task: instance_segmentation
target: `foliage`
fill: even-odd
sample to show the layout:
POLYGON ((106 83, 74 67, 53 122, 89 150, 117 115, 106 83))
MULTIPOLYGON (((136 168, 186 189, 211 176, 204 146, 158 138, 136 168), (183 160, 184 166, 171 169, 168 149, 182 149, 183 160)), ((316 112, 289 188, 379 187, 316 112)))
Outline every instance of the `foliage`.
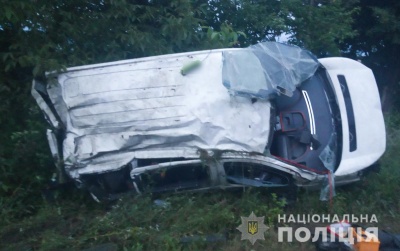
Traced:
POLYGON ((400 105, 398 97, 400 88, 400 72, 396 69, 400 69, 400 60, 398 56, 400 51, 400 2, 395 0, 382 1, 378 0, 361 0, 350 8, 358 8, 361 10, 354 17, 353 29, 357 31, 358 35, 347 39, 343 42, 341 47, 346 56, 360 60, 374 71, 382 96, 383 107, 386 111, 398 109, 400 105))
POLYGON ((357 32, 352 29, 353 17, 359 10, 359 7, 350 8, 346 7, 353 1, 340 0, 334 1, 329 0, 321 1, 290 0, 285 2, 284 9, 288 18, 287 27, 288 25, 289 42, 305 47, 320 57, 333 56, 339 56, 341 53, 338 45, 346 39, 352 38, 356 36, 357 32), (298 6, 295 8, 292 6, 298 6))
POLYGON ((18 217, 33 213, 37 207, 42 203, 40 199, 41 190, 50 178, 53 172, 52 160, 50 156, 45 134, 46 128, 42 120, 42 115, 36 105, 30 99, 26 100, 28 92, 25 88, 15 85, 4 92, 0 94, 2 102, 0 108, 3 109, 1 118, 0 129, 2 132, 0 135, 0 157, 0 210, 2 217, 8 220, 18 217))
POLYGON ((36 1, 15 1, 3 3, 0 23, 2 28, 2 48, 6 48, 2 53, 2 59, 5 65, 5 72, 17 67, 32 66, 34 75, 50 70, 61 69, 66 66, 79 65, 161 54, 198 49, 206 38, 206 32, 202 28, 203 21, 200 17, 204 10, 204 5, 194 6, 189 0, 157 1, 75 1, 53 1, 40 0, 36 1))
POLYGON ((324 0, 317 1, 291 0, 280 1, 274 0, 261 0, 257 1, 247 0, 238 1, 224 0, 218 1, 209 1, 208 10, 206 17, 207 23, 213 27, 220 25, 220 23, 227 23, 235 29, 241 31, 246 35, 239 38, 237 46, 243 47, 251 45, 261 41, 274 41, 283 35, 283 40, 288 39, 289 43, 295 44, 308 49, 319 56, 335 56, 340 55, 339 44, 345 40, 356 36, 357 34, 352 28, 353 16, 360 9, 347 7, 355 0, 350 1, 336 0, 338 1, 324 0))
POLYGON ((222 0, 218 1, 204 1, 204 3, 208 3, 207 11, 205 17, 207 24, 214 28, 218 27, 220 23, 225 23, 231 25, 236 30, 243 32, 246 36, 239 37, 237 47, 243 47, 251 45, 261 41, 270 40, 274 40, 286 30, 285 21, 285 13, 281 12, 282 1, 270 0, 262 0, 258 1, 244 0, 240 1, 222 0))

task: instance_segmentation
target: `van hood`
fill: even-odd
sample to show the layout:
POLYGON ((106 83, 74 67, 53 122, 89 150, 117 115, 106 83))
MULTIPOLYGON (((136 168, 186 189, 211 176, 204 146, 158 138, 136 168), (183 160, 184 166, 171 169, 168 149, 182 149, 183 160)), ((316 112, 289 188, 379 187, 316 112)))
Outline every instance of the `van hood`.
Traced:
POLYGON ((378 88, 372 71, 367 67, 359 62, 345 58, 326 58, 318 60, 325 67, 329 76, 333 87, 335 91, 338 104, 341 113, 342 131, 342 149, 341 160, 335 174, 339 176, 354 173, 373 164, 381 157, 385 150, 386 144, 386 135, 384 122, 378 88), (346 88, 340 81, 340 77, 342 82, 345 79, 350 96, 351 104, 354 116, 348 112, 349 108, 346 109, 346 104, 344 95, 342 89, 346 88), (351 131, 349 124, 355 125, 355 136, 351 131), (355 140, 355 142, 350 141, 355 140))

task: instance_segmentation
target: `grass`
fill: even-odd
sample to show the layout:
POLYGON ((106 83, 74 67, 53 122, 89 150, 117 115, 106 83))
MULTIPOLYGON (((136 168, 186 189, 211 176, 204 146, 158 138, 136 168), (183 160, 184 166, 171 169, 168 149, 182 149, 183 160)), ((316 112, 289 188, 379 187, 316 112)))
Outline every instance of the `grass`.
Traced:
MULTIPOLYGON (((283 225, 278 222, 278 214, 320 214, 334 214, 377 215, 378 222, 373 225, 390 232, 400 233, 399 215, 400 201, 400 130, 396 128, 400 121, 400 116, 386 117, 388 140, 387 150, 381 161, 381 171, 377 173, 370 173, 359 182, 346 187, 337 188, 337 194, 332 203, 319 201, 319 191, 300 191, 297 201, 293 206, 288 207, 275 195, 259 189, 250 189, 235 191, 217 191, 205 193, 164 195, 158 198, 154 198, 149 195, 139 196, 128 195, 112 205, 100 205, 95 203, 88 197, 83 197, 81 192, 72 190, 60 197, 53 203, 44 202, 38 211, 28 217, 16 219, 8 218, 12 210, 23 210, 20 205, 17 209, 8 207, 5 199, 0 199, 1 212, 0 217, 0 250, 149 250, 289 250, 304 251, 315 250, 311 242, 304 243, 296 242, 278 242, 278 227, 283 225), (265 240, 258 240, 253 246, 249 241, 240 239, 241 235, 237 228, 241 223, 241 216, 249 216, 252 211, 258 216, 265 216, 265 223, 269 228, 265 234, 265 240), (160 199, 166 202, 165 206, 158 206, 154 203, 155 199, 160 199), (206 241, 206 237, 221 240, 213 242, 206 241)), ((300 226, 316 227, 311 223, 306 225, 296 224, 285 224, 294 227, 300 226)))
MULTIPOLYGON (((174 195, 161 198, 169 204, 165 207, 155 205, 152 198, 148 196, 125 197, 109 209, 96 205, 79 204, 71 201, 64 201, 58 205, 46 205, 35 215, 13 224, 9 224, 1 230, 1 240, 5 250, 21 250, 27 246, 31 250, 79 250, 106 243, 116 243, 121 250, 235 250, 264 249, 271 246, 268 241, 258 242, 253 246, 247 241, 240 241, 240 235, 236 229, 241 223, 241 216, 248 216, 252 210, 258 216, 265 216, 265 224, 272 229, 276 223, 278 214, 283 214, 283 202, 278 200, 276 196, 252 189, 241 192, 228 192, 220 191, 213 193, 174 195), (202 240, 208 237, 220 238, 225 241, 210 243, 202 240)), ((270 231, 265 238, 277 239, 275 231, 270 231)))

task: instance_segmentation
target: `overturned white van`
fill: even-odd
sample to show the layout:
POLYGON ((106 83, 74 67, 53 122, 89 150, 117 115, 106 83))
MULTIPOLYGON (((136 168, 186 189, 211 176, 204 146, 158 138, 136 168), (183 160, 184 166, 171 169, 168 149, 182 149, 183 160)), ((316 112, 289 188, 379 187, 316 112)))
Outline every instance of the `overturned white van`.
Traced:
MULTIPOLYGON (((377 161, 385 150, 385 130, 378 91, 372 71, 360 63, 346 58, 326 58, 317 60, 310 52, 294 46, 267 42, 240 49, 224 49, 173 54, 70 68, 61 73, 47 73, 47 83, 33 81, 32 94, 52 127, 48 131, 49 144, 60 171, 90 191, 96 199, 106 199, 115 194, 132 190, 140 193, 146 191, 156 192, 249 186, 266 187, 312 186, 325 183, 340 185, 358 180, 363 170, 377 161)), ((327 189, 323 194, 325 198, 332 189, 327 189)))

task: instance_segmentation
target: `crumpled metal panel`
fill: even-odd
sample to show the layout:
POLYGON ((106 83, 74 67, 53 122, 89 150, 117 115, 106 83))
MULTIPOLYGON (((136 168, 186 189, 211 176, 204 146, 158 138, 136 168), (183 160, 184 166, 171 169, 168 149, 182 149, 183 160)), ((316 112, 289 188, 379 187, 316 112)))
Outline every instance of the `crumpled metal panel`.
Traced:
POLYGON ((45 85, 41 83, 34 80, 32 85, 31 92, 32 95, 35 99, 39 107, 45 115, 45 117, 48 123, 54 128, 58 128, 60 127, 60 123, 59 122, 53 113, 50 108, 46 103, 41 94, 45 93, 46 91, 45 85))
POLYGON ((76 178, 83 173, 91 173, 104 172, 118 169, 127 164, 135 158, 137 152, 158 159, 160 151, 182 153, 200 149, 227 151, 238 151, 263 153, 267 144, 269 132, 270 105, 268 101, 253 102, 248 98, 231 96, 222 84, 222 50, 168 55, 96 65, 71 68, 64 73, 47 75, 49 79, 56 79, 53 84, 48 86, 48 93, 60 118, 65 126, 66 137, 62 143, 65 167, 68 174, 76 178), (185 65, 196 60, 201 61, 201 66, 183 77, 180 71, 185 65))
POLYGON ((225 51, 223 54, 224 59, 223 70, 223 82, 225 87, 234 95, 247 96, 264 99, 268 99, 272 98, 277 94, 283 94, 288 96, 292 96, 294 90, 304 81, 313 76, 320 64, 315 56, 310 52, 299 47, 290 45, 273 42, 262 42, 244 49, 233 51, 225 51))

